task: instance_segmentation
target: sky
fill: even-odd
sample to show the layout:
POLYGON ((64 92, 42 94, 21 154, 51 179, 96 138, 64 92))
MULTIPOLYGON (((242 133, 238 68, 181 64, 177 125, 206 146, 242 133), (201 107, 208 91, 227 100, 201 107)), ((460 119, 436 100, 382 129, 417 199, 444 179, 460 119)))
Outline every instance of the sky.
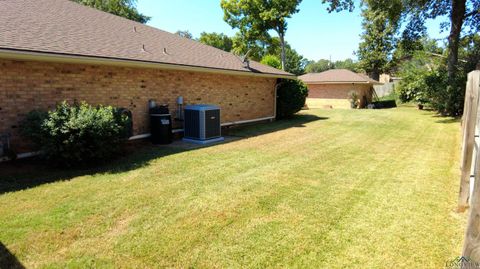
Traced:
MULTIPOLYGON (((356 8, 352 13, 345 11, 338 13, 328 13, 326 9, 327 5, 323 4, 321 0, 303 0, 299 7, 300 11, 287 20, 288 26, 286 34, 286 40, 298 53, 311 60, 327 59, 331 58, 334 61, 348 58, 357 59, 353 53, 358 47, 361 31, 361 22, 360 9, 356 8)), ((137 9, 142 13, 151 17, 148 25, 173 33, 179 30, 187 30, 192 33, 193 37, 198 38, 201 32, 220 32, 232 36, 236 33, 238 29, 232 29, 223 19, 223 11, 220 6, 220 0, 138 0, 137 9)), ((439 26, 441 19, 427 22, 428 33, 431 38, 444 38, 448 34, 440 32, 439 26)))

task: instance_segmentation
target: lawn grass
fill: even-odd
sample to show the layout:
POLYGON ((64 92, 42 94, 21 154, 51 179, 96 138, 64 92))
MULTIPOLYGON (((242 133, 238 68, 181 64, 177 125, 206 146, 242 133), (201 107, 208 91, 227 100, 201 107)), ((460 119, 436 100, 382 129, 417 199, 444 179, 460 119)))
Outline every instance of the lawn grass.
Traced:
POLYGON ((460 254, 466 215, 454 213, 458 187, 459 123, 454 120, 436 117, 430 112, 402 107, 382 110, 306 110, 293 119, 235 129, 229 132, 237 137, 227 143, 203 148, 180 146, 146 148, 100 169, 84 171, 18 171, 12 175, 11 165, 0 165, 0 176, 4 193, 0 194, 0 241, 26 268, 153 268, 157 267, 228 268, 284 268, 444 268, 444 262, 460 254), (24 184, 33 188, 20 190, 24 184), (36 182, 53 182, 34 186, 36 182))

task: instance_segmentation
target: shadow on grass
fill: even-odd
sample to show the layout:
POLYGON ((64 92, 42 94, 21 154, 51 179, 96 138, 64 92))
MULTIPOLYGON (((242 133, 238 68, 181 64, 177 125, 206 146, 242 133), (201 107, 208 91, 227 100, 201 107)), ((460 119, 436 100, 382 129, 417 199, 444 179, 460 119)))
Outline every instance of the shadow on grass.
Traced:
POLYGON ((326 117, 319 117, 315 115, 307 114, 297 114, 290 118, 286 119, 278 120, 272 123, 268 124, 256 124, 239 126, 230 128, 226 130, 226 134, 231 136, 238 137, 251 137, 261 135, 278 131, 291 128, 301 128, 305 127, 307 123, 320 120, 326 120, 330 118, 326 117))
POLYGON ((437 123, 449 124, 452 123, 460 123, 461 121, 461 119, 459 118, 454 118, 448 117, 440 120, 434 121, 437 123))
MULTIPOLYGON (((133 170, 147 166, 151 161, 162 157, 206 147, 205 145, 188 144, 180 141, 176 141, 172 144, 168 145, 152 145, 147 139, 130 144, 125 156, 106 164, 95 167, 83 168, 57 168, 49 166, 43 161, 35 158, 19 160, 5 163, 0 163, 0 194, 32 188, 44 184, 59 181, 66 181, 79 176, 90 175, 101 173, 115 174, 133 170)), ((228 128, 223 132, 227 137, 224 143, 228 143, 234 141, 247 137, 257 136, 266 134, 291 128, 298 128, 305 127, 305 124, 313 121, 329 119, 307 114, 301 114, 285 120, 280 120, 270 123, 260 123, 242 126, 228 128)), ((214 146, 218 144, 207 145, 214 146)))
POLYGON ((11 253, 5 245, 0 241, 0 268, 23 269, 25 268, 19 261, 15 256, 15 255, 11 253))
MULTIPOLYGON (((438 123, 447 124, 456 123, 460 123, 461 121, 461 117, 456 117, 445 115, 438 113, 438 111, 434 110, 431 111, 435 113, 432 117, 438 119, 434 122, 438 123)), ((426 115, 428 115, 427 113, 426 115)))

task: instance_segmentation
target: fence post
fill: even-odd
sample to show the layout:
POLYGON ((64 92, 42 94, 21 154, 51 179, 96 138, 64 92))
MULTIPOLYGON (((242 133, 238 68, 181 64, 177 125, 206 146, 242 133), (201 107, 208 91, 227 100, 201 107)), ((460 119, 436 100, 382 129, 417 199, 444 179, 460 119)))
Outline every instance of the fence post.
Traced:
MULTIPOLYGON (((473 191, 471 199, 471 207, 468 220, 465 236, 463 249, 462 256, 467 257, 476 262, 480 262, 480 171, 480 150, 477 150, 476 155, 476 160, 474 168, 475 173, 473 191)), ((474 91, 478 92, 480 89, 480 71, 474 71, 468 74, 468 80, 470 84, 474 91)), ((474 126, 480 124, 480 117, 476 117, 478 118, 474 122, 474 126)), ((478 106, 478 102, 473 105, 478 106)))
POLYGON ((459 194, 458 205, 457 212, 464 212, 469 207, 470 179, 473 155, 473 151, 475 139, 475 128, 478 109, 479 89, 473 85, 475 85, 472 80, 474 76, 475 72, 471 72, 468 77, 466 87, 464 109, 464 113, 462 121, 462 128, 463 126, 462 138, 461 169, 460 187, 459 194))

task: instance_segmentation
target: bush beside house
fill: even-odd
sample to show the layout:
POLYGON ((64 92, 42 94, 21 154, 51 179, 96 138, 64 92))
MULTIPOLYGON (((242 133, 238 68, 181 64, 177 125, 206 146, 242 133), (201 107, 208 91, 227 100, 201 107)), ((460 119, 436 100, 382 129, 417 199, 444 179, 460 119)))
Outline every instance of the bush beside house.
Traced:
POLYGON ((71 105, 64 101, 56 106, 55 110, 47 112, 36 110, 29 112, 21 127, 23 135, 32 141, 36 146, 48 160, 58 164, 69 166, 73 166, 107 160, 112 157, 121 150, 121 145, 126 140, 130 119, 118 109, 108 106, 102 106, 94 107, 85 103, 71 105))
POLYGON ((276 115, 277 119, 287 118, 290 117, 301 109, 305 104, 306 98, 308 95, 308 90, 306 85, 302 81, 298 80, 282 80, 279 84, 277 91, 277 102, 276 115))

